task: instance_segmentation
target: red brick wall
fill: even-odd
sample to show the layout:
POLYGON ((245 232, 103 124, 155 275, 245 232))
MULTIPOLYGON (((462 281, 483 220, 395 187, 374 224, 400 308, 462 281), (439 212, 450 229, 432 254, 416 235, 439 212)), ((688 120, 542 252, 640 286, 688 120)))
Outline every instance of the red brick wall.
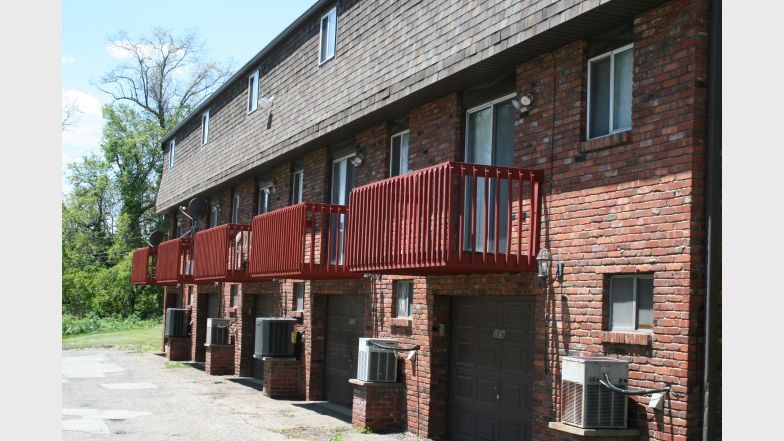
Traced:
POLYGON ((455 161, 461 159, 462 145, 462 112, 459 95, 455 93, 441 98, 418 108, 411 110, 409 114, 409 170, 415 170, 447 161, 455 161))
POLYGON ((235 350, 233 345, 211 345, 206 347, 205 366, 205 372, 209 375, 229 375, 233 374, 235 369, 234 362, 235 358, 234 356, 235 350))
POLYGON ((364 156, 363 164, 355 168, 355 175, 354 186, 357 187, 380 180, 387 178, 389 175, 390 151, 390 141, 391 133, 386 123, 382 123, 365 130, 356 135, 356 140, 357 148, 364 156))
POLYGON ((300 364, 297 360, 275 359, 266 359, 264 362, 264 385, 263 390, 264 394, 272 398, 295 399, 301 398, 301 385, 300 364))

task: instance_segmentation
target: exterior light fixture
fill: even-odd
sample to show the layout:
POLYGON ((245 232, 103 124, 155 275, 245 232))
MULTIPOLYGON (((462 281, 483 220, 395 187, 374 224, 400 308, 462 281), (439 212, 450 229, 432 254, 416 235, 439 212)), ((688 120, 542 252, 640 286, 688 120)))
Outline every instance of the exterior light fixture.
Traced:
POLYGON ((358 167, 359 166, 363 163, 364 159, 364 155, 361 153, 356 154, 351 160, 351 162, 354 167, 358 167))
POLYGON ((538 277, 546 280, 549 274, 550 268, 552 261, 552 257, 549 249, 543 247, 538 253, 536 258, 538 265, 538 277))
POLYGON ((533 102, 533 98, 532 94, 528 93, 524 93, 519 99, 515 99, 511 102, 517 111, 518 111, 521 118, 527 116, 531 106, 533 102))

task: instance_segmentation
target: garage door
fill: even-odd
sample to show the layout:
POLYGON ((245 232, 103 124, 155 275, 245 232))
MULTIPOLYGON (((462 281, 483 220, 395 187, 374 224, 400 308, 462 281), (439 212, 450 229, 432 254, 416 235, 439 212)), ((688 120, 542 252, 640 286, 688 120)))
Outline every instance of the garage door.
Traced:
POLYGON ((356 376, 357 364, 358 340, 363 334, 363 320, 364 314, 363 297, 358 295, 333 295, 328 297, 327 309, 326 340, 325 393, 327 401, 344 406, 351 407, 354 387, 347 381, 356 376))
POLYGON ((482 297, 478 298, 454 298, 452 303, 450 357, 450 377, 448 417, 449 440, 462 441, 486 440, 491 441, 523 441, 531 439, 532 366, 534 330, 534 303, 532 298, 511 297, 482 297))
MULTIPOLYGON (((273 295, 269 294, 264 295, 255 295, 255 311, 253 323, 253 335, 251 340, 255 345, 255 333, 256 327, 255 322, 255 318, 262 317, 273 317, 274 299, 273 295)), ((253 360, 253 376, 258 379, 263 380, 263 363, 261 360, 254 357, 253 360)))

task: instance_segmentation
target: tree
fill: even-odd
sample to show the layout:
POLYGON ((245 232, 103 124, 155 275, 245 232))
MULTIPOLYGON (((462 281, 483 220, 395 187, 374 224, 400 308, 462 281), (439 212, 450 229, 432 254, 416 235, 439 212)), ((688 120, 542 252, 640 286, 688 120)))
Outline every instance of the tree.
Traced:
POLYGON ((82 113, 78 106, 78 104, 75 99, 65 99, 62 103, 61 131, 62 132, 68 130, 71 126, 77 122, 78 115, 82 113))
POLYGON ((205 47, 192 31, 179 37, 164 29, 154 29, 151 35, 131 39, 126 32, 121 32, 111 38, 110 46, 117 56, 128 60, 103 75, 97 87, 112 96, 115 101, 133 104, 155 118, 160 128, 166 130, 170 129, 199 102, 211 93, 229 77, 231 72, 228 66, 221 66, 214 62, 204 61, 205 47))

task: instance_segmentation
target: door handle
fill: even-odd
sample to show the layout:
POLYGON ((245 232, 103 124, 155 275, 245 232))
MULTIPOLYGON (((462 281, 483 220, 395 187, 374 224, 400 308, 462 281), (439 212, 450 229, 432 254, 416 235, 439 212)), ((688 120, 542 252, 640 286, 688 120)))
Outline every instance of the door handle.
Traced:
POLYGON ((498 386, 493 386, 493 390, 495 395, 497 405, 500 401, 500 392, 498 386))

